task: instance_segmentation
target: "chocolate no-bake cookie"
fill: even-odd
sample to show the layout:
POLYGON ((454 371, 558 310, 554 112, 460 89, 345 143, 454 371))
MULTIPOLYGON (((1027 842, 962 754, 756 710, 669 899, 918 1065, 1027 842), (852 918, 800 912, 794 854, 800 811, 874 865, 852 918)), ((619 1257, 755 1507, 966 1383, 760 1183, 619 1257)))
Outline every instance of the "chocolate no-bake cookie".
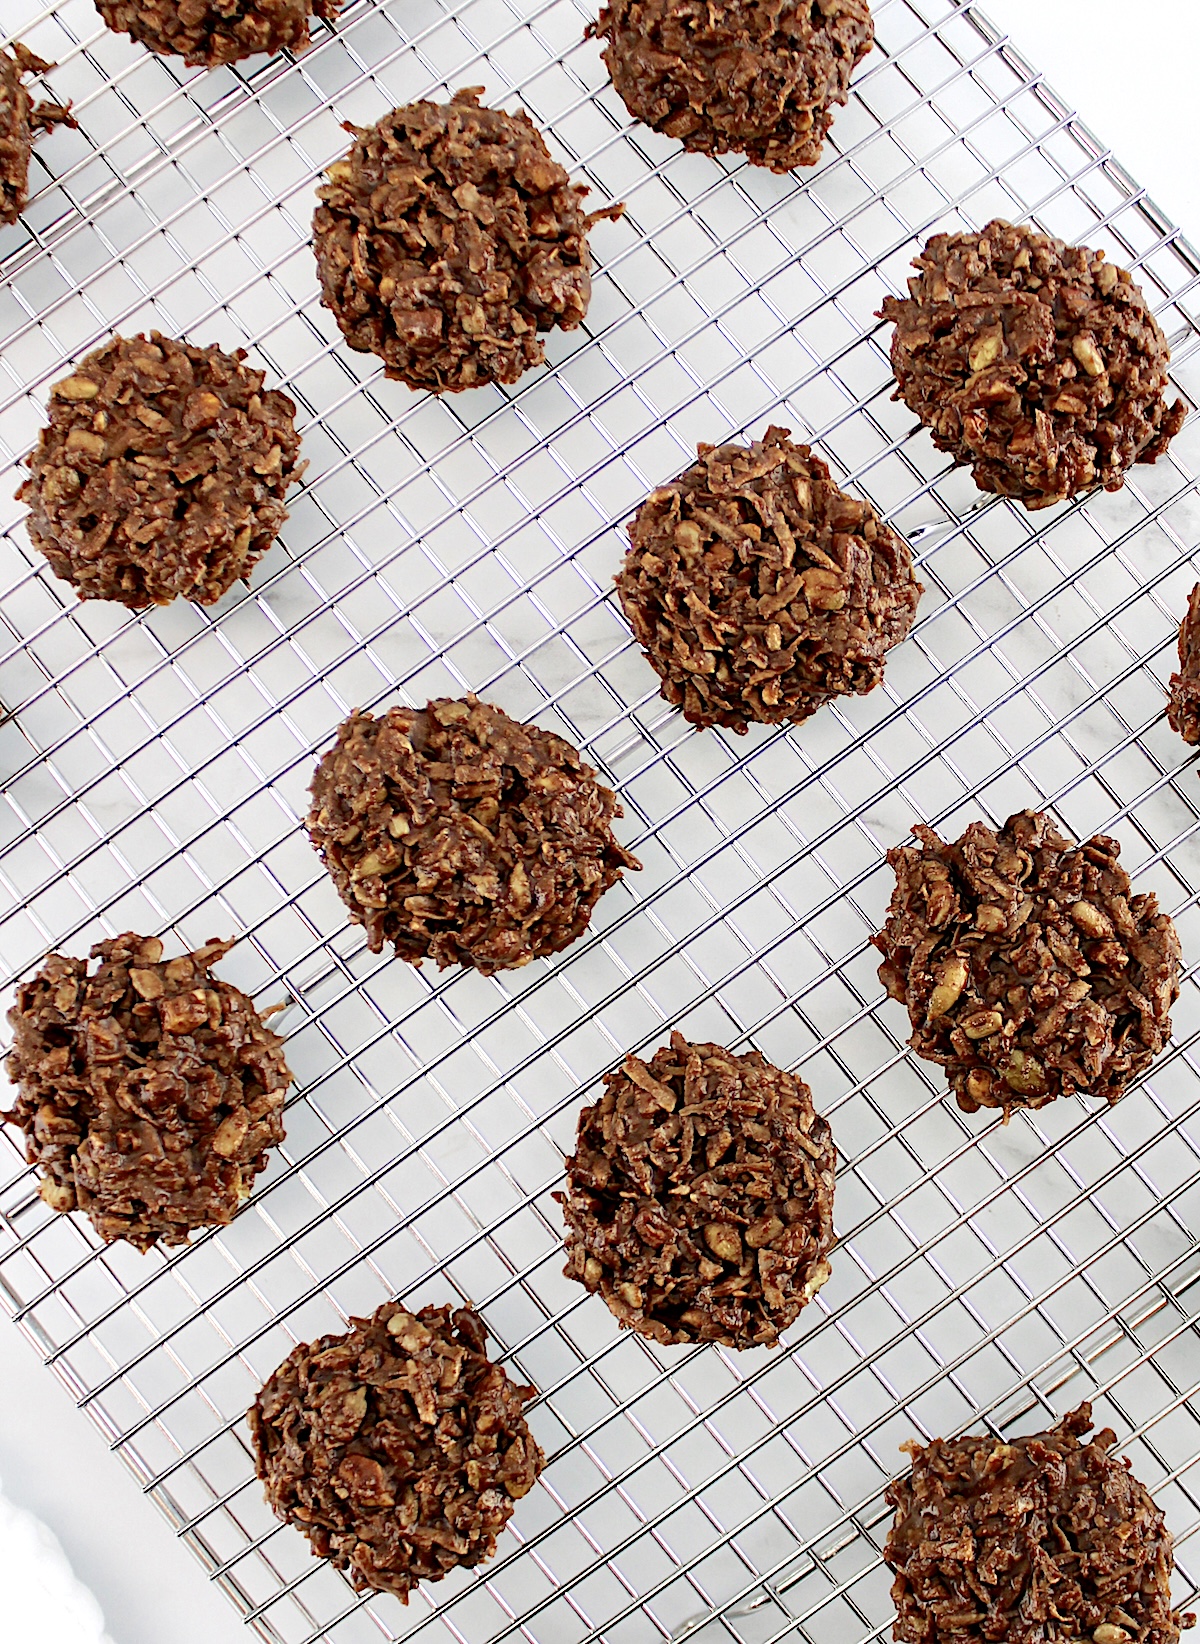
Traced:
POLYGON ((82 360, 51 392, 49 422, 27 462, 31 472, 16 495, 29 506, 28 533, 55 573, 73 584, 80 598, 112 599, 135 609, 186 597, 207 605, 219 599, 269 549, 288 514, 283 499, 288 488, 303 472, 291 398, 276 390, 263 391, 263 373, 243 366, 244 353, 192 346, 157 333, 114 339, 82 360))
POLYGON ((25 1131, 27 1159, 41 1170, 40 1196, 55 1211, 84 1211, 104 1242, 122 1238, 144 1251, 156 1243, 179 1244, 195 1229, 229 1223, 267 1161, 267 1149, 283 1139, 282 1108, 291 1079, 279 1037, 265 1025, 248 996, 210 971, 234 942, 213 940, 194 952, 164 962, 162 941, 129 933, 97 944, 90 953, 99 964, 52 953, 34 978, 20 986, 8 1019, 15 1032, 6 1072, 19 1089, 15 1108, 0 1116, 25 1131))
POLYGON ((886 957, 878 972, 890 996, 907 1006, 913 1031, 909 1042, 919 1056, 942 1064, 962 1110, 1039 1108, 1063 1094, 1084 1093, 1115 1103, 1161 1049, 1171 1033, 1169 1012, 1179 992, 1180 947, 1175 928, 1152 894, 1132 896, 1116 840, 1099 835, 1077 846, 1059 834, 1045 814, 1026 810, 1010 817, 998 834, 982 822, 972 823, 958 841, 946 843, 928 826, 914 827, 919 846, 900 846, 887 852, 897 880, 883 931, 871 940, 886 957))
POLYGON ((874 32, 868 0, 647 0, 612 0, 587 32, 606 38, 603 56, 617 91, 633 118, 680 141, 687 149, 715 154, 733 151, 777 172, 816 164, 832 120, 832 106, 846 103, 850 76, 872 47, 874 32))
POLYGON ((487 974, 562 950, 584 930, 598 897, 637 862, 613 837, 610 822, 623 814, 614 797, 566 741, 469 695, 465 700, 437 699, 421 710, 397 706, 378 717, 357 711, 341 725, 335 747, 323 756, 314 775, 307 829, 354 921, 364 925, 372 952, 391 942, 397 955, 418 964, 428 955, 442 968, 458 962, 487 974))
POLYGON ((77 125, 67 106, 44 102, 34 105, 22 78, 27 74, 48 72, 54 66, 37 56, 20 43, 14 43, 10 52, 0 48, 0 226, 16 222, 27 201, 29 163, 35 130, 57 124, 77 125))
POLYGON ((208 67, 231 63, 259 53, 274 53, 286 47, 301 52, 310 44, 309 24, 313 16, 334 20, 344 0, 95 0, 102 17, 109 28, 126 33, 158 55, 181 55, 187 64, 208 67))
POLYGON ((383 1305, 368 1319, 351 1318, 349 1332, 298 1345, 269 1379, 248 1414, 260 1478, 273 1511, 308 1537, 314 1552, 347 1573, 357 1589, 390 1592, 404 1602, 417 1582, 439 1580, 457 1566, 473 1566, 491 1557, 517 1500, 529 1493, 545 1460, 526 1423, 522 1409, 537 1390, 516 1384, 486 1356, 486 1327, 471 1309, 427 1306, 414 1315, 394 1300, 383 1305))
POLYGON ((1178 639, 1179 671, 1172 674, 1167 709, 1168 720, 1174 730, 1189 744, 1200 744, 1200 582, 1193 589, 1189 599, 1188 609, 1180 625, 1178 639))
POLYGON ((661 1343, 715 1342, 739 1348, 774 1344, 829 1276, 836 1153, 827 1121, 813 1109, 810 1089, 797 1077, 768 1063, 757 1050, 738 1056, 712 1043, 690 1043, 676 1031, 648 1063, 633 1055, 604 1078, 605 1094, 580 1114, 576 1152, 567 1162, 567 1193, 559 1196, 567 1225, 565 1273, 601 1296, 619 1322, 661 1343))
POLYGON ((896 323, 890 352, 900 397, 930 430, 936 446, 970 467, 980 489, 1020 499, 1030 510, 1052 505, 1093 486, 1119 490, 1131 465, 1161 456, 1186 419, 1182 400, 1167 408, 1169 350, 1166 338, 1129 273, 1105 261, 1103 252, 1075 246, 996 219, 980 234, 936 235, 915 262, 907 299, 885 298, 881 317, 896 323))
POLYGON ((636 640, 662 681, 662 695, 697 726, 723 725, 743 734, 751 723, 801 722, 838 694, 865 694, 881 681, 887 652, 908 634, 921 592, 907 546, 866 504, 843 493, 831 480, 828 468, 807 446, 791 444, 785 429, 772 427, 753 445, 699 446, 697 464, 647 498, 628 528, 631 546, 615 585, 636 640))
POLYGON ((1085 1443, 1080 1440, 1094 1425, 1086 1402, 1048 1431, 1004 1442, 986 1434, 903 1444, 913 1459, 912 1473, 890 1485, 885 1498, 897 1511, 883 1554, 896 1576, 891 1590, 897 1613, 892 1634, 897 1644, 1142 1644, 1177 1644, 1181 1627, 1193 1626, 1196 1618, 1173 1609, 1170 1594, 1174 1543, 1158 1507, 1124 1462, 1110 1455, 1117 1436, 1107 1427, 1085 1443))
POLYGON ((587 232, 594 221, 621 208, 587 215, 579 204, 587 187, 571 183, 524 111, 515 115, 479 106, 480 88, 467 88, 445 105, 424 101, 396 109, 370 128, 358 129, 348 156, 329 167, 314 219, 314 243, 323 298, 352 349, 376 353, 388 374, 415 389, 455 392, 489 382, 511 383, 545 359, 541 331, 577 328, 587 311, 591 287, 587 232))

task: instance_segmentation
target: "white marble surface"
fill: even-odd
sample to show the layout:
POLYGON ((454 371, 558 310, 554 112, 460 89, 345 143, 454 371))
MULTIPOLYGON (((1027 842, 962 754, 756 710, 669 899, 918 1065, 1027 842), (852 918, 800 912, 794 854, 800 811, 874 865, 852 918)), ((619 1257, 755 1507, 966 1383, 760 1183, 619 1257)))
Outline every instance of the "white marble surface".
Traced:
MULTIPOLYGON (((128 1474, 51 1375, 42 1370, 21 1334, 8 1321, 0 1322, 0 1383, 6 1392, 6 1418, 0 1430, 0 1476, 13 1503, 36 1514, 51 1528, 78 1574, 99 1599, 114 1644, 230 1644, 247 1636, 223 1596, 208 1584, 190 1553, 176 1541, 153 1505, 139 1495, 128 1474)), ((989 14, 1148 190, 1160 206, 1200 246, 1200 176, 1186 119, 1200 38, 1200 7, 1195 0, 1142 0, 1134 13, 1117 0, 990 0, 989 14)), ((39 1543, 27 1520, 23 1524, 22 1554, 34 1558, 39 1543)), ((80 1644, 91 1635, 76 1628, 80 1644)))
POLYGON ((1013 43, 1110 149, 1196 247, 1200 242, 1200 174, 1190 130, 1200 36, 1200 4, 1195 0, 1143 0, 1133 9, 1121 0, 982 0, 981 9, 1012 38, 1013 43))
POLYGON ((12 1638, 37 1638, 40 1644, 112 1644, 97 1600, 77 1577, 52 1531, 28 1509, 17 1507, 6 1498, 0 1478, 0 1590, 4 1596, 4 1620, 12 1638))
MULTIPOLYGON (((0 1422, 0 1476, 7 1499, 0 1502, 0 1636, 6 1643, 97 1644, 98 1630, 86 1631, 87 1606, 71 1595, 50 1553, 38 1577, 17 1571, 8 1558, 7 1528, 13 1508, 27 1510, 49 1528, 79 1579, 97 1599, 113 1644, 244 1644, 249 1635, 224 1595, 208 1583, 192 1552, 175 1538, 156 1506, 140 1493, 125 1465, 109 1451, 88 1417, 79 1412, 54 1375, 42 1367, 22 1333, 6 1318, 0 1321, 0 1385, 4 1390, 4 1414, 0 1422), (44 1612, 42 1628, 19 1626, 20 1605, 36 1592, 44 1612), (75 1633, 50 1631, 49 1615, 71 1616, 74 1605, 75 1633)), ((26 1522, 19 1545, 21 1559, 36 1556, 42 1544, 26 1522)))

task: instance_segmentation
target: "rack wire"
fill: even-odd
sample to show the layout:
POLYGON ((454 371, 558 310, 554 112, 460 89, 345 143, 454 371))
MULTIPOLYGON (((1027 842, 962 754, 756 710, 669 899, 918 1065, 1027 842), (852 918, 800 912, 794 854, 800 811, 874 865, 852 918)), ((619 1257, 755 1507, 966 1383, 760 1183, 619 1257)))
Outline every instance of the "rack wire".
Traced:
POLYGON ((692 155, 628 121, 583 30, 593 7, 573 0, 353 0, 306 54, 201 74, 155 58, 100 28, 87 0, 10 0, 5 9, 81 122, 38 143, 32 205, 0 242, 0 697, 11 712, 0 728, 0 963, 11 980, 43 957, 131 927, 187 942, 242 932, 223 971, 265 1002, 290 999, 288 1139, 235 1224, 170 1255, 99 1247, 85 1222, 46 1211, 10 1133, 0 1145, 0 1296, 259 1635, 278 1644, 406 1639, 859 1644, 890 1626, 883 1493, 904 1439, 985 1423, 997 1433, 1029 1432, 1088 1395, 1163 1506, 1178 1543, 1177 1602, 1193 1599, 1200 1570, 1200 998, 1200 787, 1161 711, 1177 621, 1197 572, 1197 421, 1122 490, 1036 515, 977 495, 895 403, 876 310, 929 232, 1002 215, 1105 250, 1139 274, 1173 344, 1176 382, 1195 404, 1200 262, 1114 159, 969 0, 878 0, 877 39, 818 169, 785 177, 692 155), (1004 1125, 956 1112, 937 1072, 906 1054, 903 1011, 882 999, 869 946, 890 891, 884 853, 920 818, 952 830, 1032 804, 1051 809, 1073 834, 1116 833, 1133 877, 1175 915, 1189 964, 1169 1050, 1115 1110, 1067 1100, 1004 1125), (834 1276, 777 1351, 665 1350, 617 1331, 605 1308, 563 1277, 556 1189, 580 1104, 626 1049, 652 1050, 673 1026, 798 1067, 833 1124, 840 1151, 834 1276), (625 839, 645 865, 602 900, 588 935, 555 961, 486 980, 369 956, 299 829, 313 759, 349 708, 469 689, 573 739, 622 795, 625 839), (696 734, 664 706, 610 596, 625 520, 648 489, 685 467, 696 444, 759 429, 785 423, 916 542, 926 589, 916 629, 871 697, 839 702, 800 728, 696 734), (570 170, 628 213, 594 229, 595 293, 585 328, 549 341, 550 364, 513 387, 438 399, 413 395, 344 347, 318 299, 308 236, 315 176, 346 144, 340 123, 476 82, 491 102, 526 106, 570 170), (542 1390, 530 1420, 550 1463, 490 1564, 395 1600, 360 1597, 261 1501, 242 1413, 289 1348, 396 1294, 412 1303, 472 1299, 511 1368, 542 1390), (76 601, 30 550, 11 496, 54 377, 109 334, 148 326, 241 347, 301 404, 309 472, 279 546, 219 606, 140 613, 76 601))

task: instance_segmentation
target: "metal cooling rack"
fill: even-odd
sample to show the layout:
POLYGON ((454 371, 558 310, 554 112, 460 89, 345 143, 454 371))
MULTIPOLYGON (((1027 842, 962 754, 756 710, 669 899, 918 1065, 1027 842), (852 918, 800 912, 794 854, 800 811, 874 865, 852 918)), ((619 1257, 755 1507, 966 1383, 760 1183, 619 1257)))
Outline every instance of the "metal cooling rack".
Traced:
POLYGON ((1049 805, 1073 833, 1116 832, 1140 889, 1154 887, 1200 962, 1200 785, 1161 715, 1177 620, 1197 571, 1196 421, 1121 493, 1037 515, 978 497, 894 403, 876 310, 930 230, 1005 216, 1093 245, 1138 270, 1171 338, 1181 387, 1196 373, 1200 264, 1114 160, 968 2, 879 0, 877 41, 818 171, 785 177, 690 155, 629 122, 583 32, 587 0, 354 0, 300 61, 190 74, 104 32, 87 0, 5 0, 5 25, 60 65, 51 81, 81 122, 38 143, 33 204, 0 242, 0 587, 3 967, 14 978, 55 946, 78 952, 107 932, 245 933, 224 972, 267 1002, 290 997, 288 1141, 234 1226, 167 1257, 97 1247, 84 1222, 47 1213, 9 1133, 0 1145, 0 1286, 24 1328, 260 1635, 274 1641, 775 1641, 851 1644, 885 1635, 892 1615, 879 1553, 899 1441, 987 1421, 998 1432, 1029 1430, 1091 1395, 1178 1535, 1177 1601, 1194 1599, 1200 1567, 1200 998, 1189 968, 1170 1046, 1146 1081, 1110 1113, 1070 1100, 1004 1127, 956 1112, 938 1072, 906 1055, 903 1012, 881 998, 868 941, 890 892, 883 854, 919 817, 947 827, 1049 805), (674 1025, 802 1069, 841 1146, 834 1276, 777 1353, 655 1350, 563 1278, 556 1188, 580 1103, 626 1048, 652 1049, 674 1025), (603 899, 590 934, 557 960, 505 976, 436 975, 367 954, 298 827, 312 760, 349 708, 470 688, 573 739, 623 795, 623 836, 646 866, 603 899), (773 420, 792 427, 919 544, 926 591, 914 636, 890 659, 886 686, 784 731, 696 734, 665 709, 608 595, 627 516, 693 449, 773 420), (315 174, 346 146, 340 121, 369 122, 397 103, 473 82, 529 109, 569 168, 629 214, 592 235, 599 266, 587 329, 549 341, 551 364, 508 391, 416 397, 343 347, 318 301, 308 238, 315 174), (254 1478, 241 1412, 288 1349, 397 1293, 413 1304, 471 1297, 515 1372, 543 1390, 530 1419, 550 1462, 492 1563, 395 1601, 362 1598, 267 1511, 254 1478), (150 325, 248 351, 301 404, 310 469, 281 544, 213 611, 79 605, 30 552, 11 496, 54 377, 113 330, 150 325))

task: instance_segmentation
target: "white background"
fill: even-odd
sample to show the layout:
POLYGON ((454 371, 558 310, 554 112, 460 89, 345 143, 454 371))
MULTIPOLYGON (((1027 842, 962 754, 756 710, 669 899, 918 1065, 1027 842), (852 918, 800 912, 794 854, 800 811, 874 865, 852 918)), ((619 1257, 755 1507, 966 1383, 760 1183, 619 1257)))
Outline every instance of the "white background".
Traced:
MULTIPOLYGON (((5 1391, 5 1414, 0 1433, 0 1481, 12 1502, 37 1514, 55 1532, 78 1574, 100 1600, 112 1644, 230 1644, 247 1636, 223 1596, 208 1585, 192 1555, 175 1541, 156 1509, 137 1492, 129 1476, 50 1374, 42 1369, 16 1328, 0 1320, 0 1385, 5 1391)), ((989 0, 984 9, 1172 219, 1200 246, 1200 177, 1191 113, 1200 54, 1200 0, 1071 0, 989 0)), ((1 1639, 64 1638, 74 1644, 90 1644, 97 1635, 78 1619, 73 1629, 53 1634, 47 1624, 46 1595, 34 1575, 31 1537, 0 1539, 1 1639), (18 1612, 24 1595, 31 1607, 26 1621, 18 1612)))

